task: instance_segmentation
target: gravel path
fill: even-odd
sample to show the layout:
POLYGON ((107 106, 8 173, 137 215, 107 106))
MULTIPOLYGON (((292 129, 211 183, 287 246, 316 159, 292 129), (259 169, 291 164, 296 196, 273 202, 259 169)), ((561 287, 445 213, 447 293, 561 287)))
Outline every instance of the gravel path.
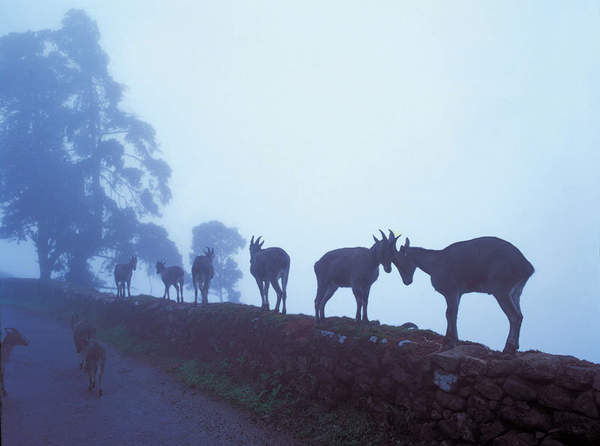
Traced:
POLYGON ((294 445, 300 444, 285 434, 254 423, 248 415, 223 403, 198 394, 193 394, 171 376, 136 360, 123 355, 107 344, 107 360, 103 383, 104 395, 100 398, 87 390, 87 377, 78 367, 70 327, 53 320, 15 307, 3 305, 0 309, 1 327, 16 327, 30 340, 29 347, 15 347, 6 369, 5 378, 8 394, 2 403, 2 446, 105 445, 294 445))

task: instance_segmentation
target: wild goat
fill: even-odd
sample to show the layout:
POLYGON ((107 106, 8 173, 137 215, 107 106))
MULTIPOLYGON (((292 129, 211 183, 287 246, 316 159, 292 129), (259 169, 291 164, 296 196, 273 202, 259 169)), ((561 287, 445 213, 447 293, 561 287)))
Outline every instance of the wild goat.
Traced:
POLYGON ((202 304, 207 304, 208 302, 207 298, 210 282, 214 276, 213 260, 214 258, 214 249, 206 248, 203 256, 197 256, 194 261, 192 268, 192 275, 195 294, 195 300, 194 305, 197 305, 198 292, 198 288, 200 288, 202 300, 202 304))
POLYGON ((249 246, 250 254, 250 271, 257 283, 261 297, 262 303, 261 308, 269 311, 269 305, 268 294, 269 284, 275 289, 277 296, 277 301, 274 312, 279 312, 281 302, 283 299, 282 314, 286 314, 286 301, 287 295, 286 290, 288 279, 290 264, 290 257, 282 248, 274 247, 262 249, 264 241, 260 241, 261 235, 255 241, 253 235, 249 246), (281 277, 281 288, 278 281, 281 277))
POLYGON ((96 335, 96 328, 86 320, 82 320, 78 314, 73 314, 71 320, 71 325, 74 343, 76 351, 79 357, 79 364, 80 368, 83 368, 85 357, 85 349, 96 335))
POLYGON ((19 345, 27 346, 29 343, 28 339, 23 336, 16 328, 5 328, 6 334, 1 344, 1 353, 0 357, 1 361, 0 366, 0 382, 2 386, 2 395, 6 396, 7 394, 4 381, 4 374, 5 368, 13 348, 19 345))
POLYGON ((518 249, 507 241, 494 237, 483 237, 452 244, 441 250, 431 250, 411 246, 408 237, 394 257, 394 263, 406 285, 411 284, 416 267, 430 275, 433 288, 445 297, 447 303, 446 318, 448 323, 444 343, 453 348, 458 341, 457 326, 457 316, 461 295, 471 292, 481 292, 493 295, 509 320, 510 328, 504 351, 513 354, 519 347, 520 328, 523 318, 520 307, 520 296, 527 281, 534 272, 534 268, 518 249))
POLYGON ((84 368, 88 375, 88 390, 91 391, 96 387, 96 375, 98 372, 98 393, 100 398, 103 394, 102 385, 102 378, 104 371, 106 359, 106 350, 95 340, 91 340, 85 350, 85 364, 84 368))
POLYGON ((160 274, 165 287, 163 298, 170 300, 170 296, 169 289, 171 285, 175 287, 177 294, 177 302, 183 302, 183 292, 184 272, 182 268, 178 266, 165 267, 165 261, 160 261, 156 263, 157 274, 160 274))
POLYGON ((116 264, 114 271, 114 278, 117 288, 117 297, 125 297, 125 286, 127 286, 128 297, 131 297, 130 290, 130 286, 132 275, 133 270, 136 270, 137 262, 137 256, 132 256, 128 264, 116 264))
POLYGON ((362 310, 362 320, 368 323, 367 309, 369 293, 372 285, 377 279, 379 274, 379 265, 383 265, 385 272, 391 272, 391 264, 395 251, 395 243, 398 237, 394 236, 393 232, 389 230, 389 238, 380 230, 382 237, 380 241, 374 236, 375 243, 369 248, 360 247, 336 249, 328 252, 315 263, 314 268, 317 280, 317 291, 315 301, 315 318, 317 323, 325 318, 324 309, 326 303, 339 287, 351 287, 355 297, 357 306, 356 317, 357 322, 361 322, 361 308, 362 310))

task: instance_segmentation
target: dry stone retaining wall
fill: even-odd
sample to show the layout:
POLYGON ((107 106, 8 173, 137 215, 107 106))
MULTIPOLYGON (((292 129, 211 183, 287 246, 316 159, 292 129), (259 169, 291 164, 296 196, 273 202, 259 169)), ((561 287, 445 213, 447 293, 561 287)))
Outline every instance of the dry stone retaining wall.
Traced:
POLYGON ((97 315, 99 324, 106 326, 121 325, 140 339, 164 344, 179 355, 201 361, 226 360, 233 362, 240 375, 248 379, 261 374, 277 377, 277 381, 289 390, 334 406, 346 401, 369 411, 389 427, 411 431, 415 439, 448 445, 482 444, 487 445, 600 445, 600 365, 573 358, 531 351, 509 356, 477 344, 462 344, 452 350, 442 351, 441 336, 427 330, 381 330, 381 335, 359 336, 344 331, 344 324, 329 323, 316 329, 312 317, 300 315, 282 316, 264 312, 255 307, 235 304, 181 305, 147 297, 115 300, 114 296, 87 290, 78 290, 56 282, 44 284, 31 280, 4 279, 0 281, 0 295, 11 298, 41 295, 58 308, 97 315))

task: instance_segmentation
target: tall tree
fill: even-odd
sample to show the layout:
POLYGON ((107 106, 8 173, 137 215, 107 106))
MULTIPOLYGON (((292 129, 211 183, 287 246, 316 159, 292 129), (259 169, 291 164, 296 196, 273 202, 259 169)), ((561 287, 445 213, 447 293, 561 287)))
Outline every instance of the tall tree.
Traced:
POLYGON ((47 45, 51 32, 44 31, 8 35, 0 38, 0 130, 0 201, 3 215, 0 236, 18 240, 31 239, 37 248, 41 279, 49 279, 51 271, 58 269, 61 257, 66 253, 66 245, 75 231, 80 216, 87 211, 79 192, 83 187, 84 180, 64 149, 64 135, 69 113, 64 105, 71 94, 67 84, 73 79, 73 71, 63 54, 48 49, 47 45))
POLYGON ((210 288, 219 298, 221 302, 225 299, 230 301, 239 302, 240 298, 240 293, 235 288, 237 283, 242 276, 242 273, 239 268, 233 257, 241 249, 245 246, 246 240, 241 236, 236 228, 231 228, 218 221, 210 221, 195 226, 192 231, 193 238, 192 243, 192 251, 190 254, 190 263, 192 263, 197 255, 201 254, 206 247, 214 248, 215 252, 215 257, 213 261, 214 273, 210 288))
POLYGON ((113 80, 108 71, 108 58, 99 45, 100 34, 95 23, 82 11, 73 10, 66 14, 62 29, 56 33, 56 41, 70 56, 72 62, 78 66, 80 75, 73 81, 76 88, 71 100, 73 115, 68 130, 74 154, 87 182, 92 217, 79 238, 85 243, 77 243, 70 262, 70 271, 74 280, 87 269, 87 261, 95 255, 112 251, 114 240, 106 237, 109 232, 105 227, 113 220, 111 216, 126 207, 134 211, 138 218, 159 215, 159 204, 164 204, 172 197, 167 182, 171 172, 167 164, 154 156, 158 150, 154 130, 150 125, 119 109, 124 88, 113 80))
POLYGON ((66 270, 66 278, 88 284, 95 279, 89 263, 95 256, 114 256, 117 246, 127 239, 134 242, 140 219, 160 215, 159 207, 169 201, 171 194, 168 183, 171 171, 168 165, 156 156, 158 152, 154 129, 148 124, 119 108, 124 87, 114 81, 108 71, 108 58, 98 43, 100 36, 97 26, 83 11, 71 10, 66 15, 60 29, 7 35, 0 39, 0 197, 3 215, 0 236, 20 240, 28 238, 34 242, 38 251, 41 278, 49 278, 52 271, 66 270), (125 219, 129 224, 119 226, 125 219))

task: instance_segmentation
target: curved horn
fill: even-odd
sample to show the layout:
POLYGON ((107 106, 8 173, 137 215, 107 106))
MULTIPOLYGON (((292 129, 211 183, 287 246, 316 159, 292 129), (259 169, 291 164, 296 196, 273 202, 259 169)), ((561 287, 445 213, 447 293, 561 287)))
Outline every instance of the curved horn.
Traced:
POLYGON ((383 241, 387 241, 386 235, 384 233, 380 228, 379 232, 381 233, 382 239, 383 241))
POLYGON ((389 237, 391 241, 392 239, 395 245, 396 240, 397 241, 401 236, 401 232, 397 237, 391 229, 389 229, 389 237))
POLYGON ((258 245, 259 244, 262 237, 263 236, 259 236, 256 240, 255 243, 258 245))
POLYGON ((251 247, 254 243, 254 236, 253 234, 250 242, 250 245, 251 247))

